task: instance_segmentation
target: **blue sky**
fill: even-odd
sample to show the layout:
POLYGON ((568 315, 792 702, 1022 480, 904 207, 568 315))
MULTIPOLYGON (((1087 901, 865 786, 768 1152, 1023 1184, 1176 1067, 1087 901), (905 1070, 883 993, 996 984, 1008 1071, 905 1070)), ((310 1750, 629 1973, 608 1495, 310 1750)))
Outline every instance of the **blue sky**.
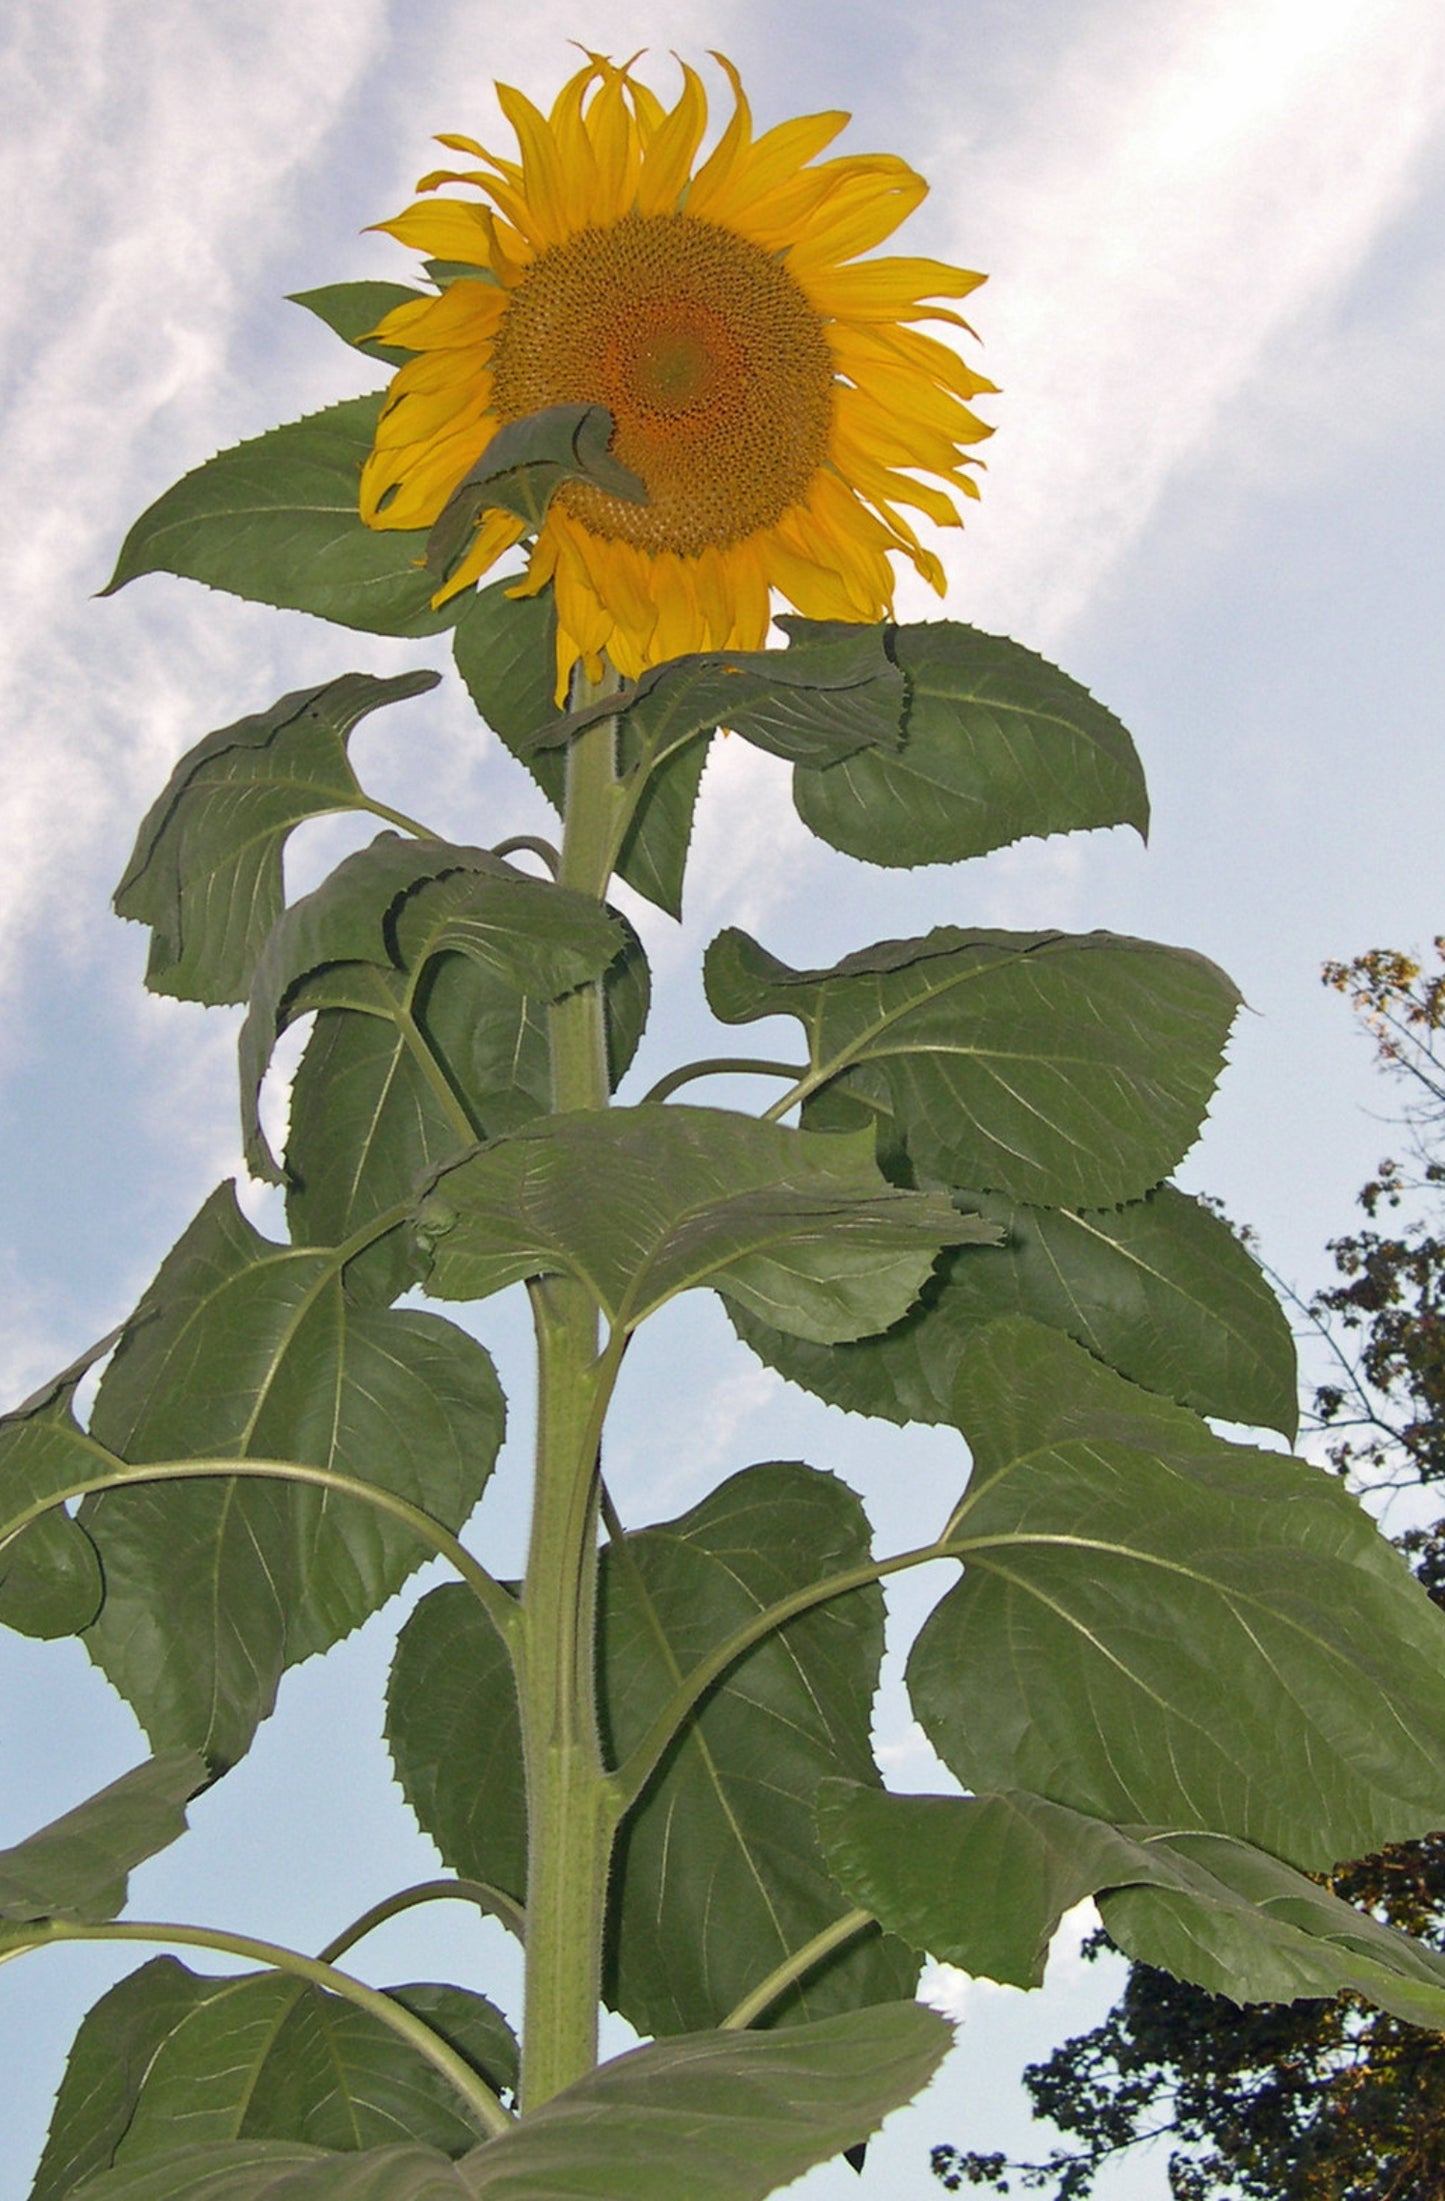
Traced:
MULTIPOLYGON (((642 1077, 704 1038, 691 965, 720 923, 740 920, 791 962, 825 962, 870 939, 945 921, 1116 928, 1202 948, 1230 969, 1249 1001, 1205 1138, 1182 1174, 1255 1224, 1276 1267, 1310 1285, 1388 1135, 1364 1040, 1317 978, 1322 958, 1424 943, 1445 925, 1440 873, 1445 469, 1445 22, 1433 0, 983 0, 888 11, 858 5, 546 0, 318 0, 312 4, 32 0, 12 11, 0 68, 7 127, 0 265, 0 470, 9 503, 0 615, 6 790, 0 814, 1 1391, 11 1401, 123 1316, 211 1185, 238 1167, 230 1018, 143 994, 144 938, 107 909, 138 819, 177 755, 209 728, 337 671, 446 662, 441 648, 372 640, 156 578, 94 602, 134 512, 208 452, 361 387, 367 372, 282 295, 350 275, 407 276, 401 248, 359 231, 403 205, 437 129, 497 136, 494 76, 546 98, 572 60, 568 37, 623 55, 648 45, 656 81, 717 45, 741 65, 761 123, 821 105, 854 111, 844 148, 901 150, 935 185, 904 244, 991 271, 973 309, 1000 397, 982 503, 945 551, 951 615, 1014 634, 1089 682, 1136 733, 1155 798, 1151 847, 1119 832, 1023 845, 962 872, 869 873, 809 841, 771 761, 732 743, 709 775, 685 927, 644 918, 672 1045, 650 1042, 642 1077)), ((146 1914, 223 1919, 312 1946, 384 1888, 429 1871, 372 1736, 393 1614, 291 1680, 256 1752, 198 1811, 196 1837, 139 1877, 146 1914)), ((702 1301, 673 1313, 632 1367, 613 1471, 637 1515, 676 1512, 719 1475, 756 1457, 808 1456, 854 1480, 891 1536, 951 1495, 963 1465, 941 1436, 853 1429, 757 1371, 702 1301)), ((1092 2020, 1107 1986, 1063 1952, 1041 1998, 935 1979, 964 2019, 961 2049, 925 2107, 892 2125, 861 2190, 845 2170, 816 2172, 799 2192, 925 2191, 931 2139, 1004 2146, 1025 2136, 1008 2092, 1021 2059, 1092 2020)), ((77 1649, 0 1642, 0 1844, 17 1838, 142 1755, 133 1722, 77 1649)), ((357 738, 380 792, 481 839, 539 824, 536 800, 452 687, 357 738)), ((0 2201, 21 2201, 66 2040, 114 1966, 92 1952, 37 1957, 0 1973, 0 2201)), ((377 1948, 377 1978, 433 1975, 483 1938, 447 1916, 377 1948)), ((879 1735, 899 1786, 929 1780, 896 1691, 884 1700, 879 1735)), ((501 1566, 521 1524, 501 1493, 481 1525, 501 1566)), ((324 827, 295 852, 302 884, 348 844, 324 827)), ((1119 2175, 1119 2201, 1165 2195, 1160 2159, 1119 2175)), ((506 1379, 525 1373, 517 1322, 488 1315, 506 1379)), ((907 586, 901 612, 927 617, 931 600, 907 586)))

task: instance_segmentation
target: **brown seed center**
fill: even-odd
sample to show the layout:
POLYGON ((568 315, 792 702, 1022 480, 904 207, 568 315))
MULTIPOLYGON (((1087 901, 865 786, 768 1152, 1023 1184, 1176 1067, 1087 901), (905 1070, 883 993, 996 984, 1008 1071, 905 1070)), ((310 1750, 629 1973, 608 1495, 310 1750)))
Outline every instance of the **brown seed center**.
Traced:
POLYGON ((648 485, 649 503, 636 506, 579 483, 560 492, 566 508, 596 534, 645 549, 695 555, 710 546, 727 546, 773 524, 803 493, 825 455, 832 413, 833 364, 822 321, 784 264, 733 231, 680 214, 627 217, 609 228, 586 231, 542 253, 513 293, 493 351, 493 406, 505 421, 560 403, 601 403, 617 422, 612 450, 648 485))

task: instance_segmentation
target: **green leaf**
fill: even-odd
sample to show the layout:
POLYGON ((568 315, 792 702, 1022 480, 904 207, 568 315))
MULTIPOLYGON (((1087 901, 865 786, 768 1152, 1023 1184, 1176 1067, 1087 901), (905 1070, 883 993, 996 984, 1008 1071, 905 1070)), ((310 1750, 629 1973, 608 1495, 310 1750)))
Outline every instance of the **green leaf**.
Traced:
POLYGON ((912 1303, 940 1245, 993 1235, 991 1226, 957 1213, 945 1196, 900 1192, 881 1179, 862 1139, 794 1131, 721 1110, 646 1105, 559 1116, 489 1146, 439 1175, 418 1224, 434 1255, 429 1288, 441 1297, 476 1299, 538 1274, 571 1274, 585 1282, 614 1326, 629 1331, 679 1292, 707 1284, 801 1335, 833 1340, 882 1327, 912 1303))
POLYGON ((971 1972, 1023 1987, 1042 1985, 1050 1938, 1065 1910, 1096 1894, 1111 1935, 1128 1953, 1238 2002, 1284 2000, 1354 1991, 1415 2025, 1445 2028, 1445 1957, 1345 1903, 1275 1858, 1228 1837, 1179 1829, 1115 1827, 1025 1792, 972 1798, 897 1796, 831 1781, 820 1791, 819 1828, 829 1863, 850 1896, 916 1945, 971 1972))
POLYGON ((171 1957, 157 1957, 110 1989, 84 2017, 68 2056, 30 2201, 64 2201, 86 2178, 109 2167, 127 2126, 152 2056, 210 1986, 171 1957))
MULTIPOLYGON (((490 1359, 474 1339, 432 1315, 375 1311, 348 1300, 337 1250, 279 1247, 253 1231, 226 1184, 207 1203, 169 1257, 106 1373, 91 1417, 98 1438, 130 1463, 231 1454, 320 1465, 404 1497, 453 1530, 464 1522, 484 1488, 502 1433, 504 1408, 490 1359)), ((363 1501, 295 1482, 213 1479, 125 1487, 86 1501, 81 1517, 100 1550, 108 1596, 86 1643, 158 1745, 189 1743, 222 1767, 236 1760, 271 1707, 282 1669, 337 1641, 380 1606, 430 1553, 413 1531, 363 1501)))
MULTIPOLYGON (((189 2007, 180 2007, 170 1981, 158 1988, 174 2015, 165 2034, 157 2032, 113 2159, 120 2166, 163 2157, 171 2150, 252 2138, 293 2141, 343 2152, 360 2152, 411 2139, 455 2157, 474 2147, 484 2132, 440 2073, 369 2011, 282 1973, 264 1972, 223 1979, 196 1979, 189 2007)), ((516 2043, 493 2005, 457 1987, 387 1990, 420 2014, 433 2017, 496 2089, 516 2083, 516 2043)))
POLYGON ((636 892, 674 918, 681 918, 684 875, 694 815, 702 778, 710 752, 710 735, 701 735, 669 753, 649 772, 618 854, 617 872, 636 892))
POLYGON ((477 710, 512 755, 523 761, 554 808, 562 811, 566 759, 532 740, 537 731, 563 715, 555 700, 556 664, 556 617, 550 589, 536 596, 513 598, 507 592, 516 582, 507 578, 463 596, 452 641, 457 668, 477 710))
MULTIPOLYGON (((819 1781, 835 1772, 877 1783, 868 1735, 883 1646, 883 1595, 872 1585, 805 1613, 748 1652, 708 1694, 623 1825, 615 1869, 606 1998, 642 2033, 671 2034, 719 2023, 754 1987, 848 1909, 819 1854, 811 1813, 819 1781)), ((766 1608, 808 1584, 870 1560, 870 1527, 858 1498, 839 1480, 798 1463, 774 1463, 737 1473, 687 1514, 607 1548, 601 1604, 605 1721, 613 1761, 624 1762, 687 1674, 766 1608)), ((910 1994, 919 1970, 908 1949, 870 1932, 848 1945, 767 2013, 766 2023, 792 2023, 910 1994)))
POLYGON ((512 1664, 503 1643, 476 1599, 460 1584, 444 1584, 420 1599, 400 1632, 388 1689, 385 1733, 399 1784, 420 1825, 453 1871, 482 1881, 523 1903, 527 1876, 527 1820, 520 1719, 512 1664))
POLYGON ((600 718, 617 717, 625 744, 648 768, 703 734, 723 726, 771 754, 797 764, 825 764, 875 748, 897 749, 904 704, 904 679, 886 650, 887 628, 784 617, 790 645, 786 650, 690 654, 647 670, 618 696, 599 700, 564 717, 541 720, 527 747, 560 746, 600 718))
POLYGON ((823 770, 800 768, 794 774, 794 802, 803 821, 828 844, 874 864, 900 866, 961 861, 1031 835, 1125 823, 1147 833, 1148 803, 1143 774, 1130 737, 1117 719, 1073 679, 1017 643, 951 621, 888 629, 891 650, 908 681, 903 748, 868 750, 823 770))
POLYGON ((475 2201, 619 2201, 758 2201, 873 2132, 891 2110, 913 2098, 934 2074, 952 2040, 948 2022, 914 2002, 895 2002, 773 2032, 699 2033, 644 2047, 603 2065, 466 2159, 460 2170, 475 2201))
POLYGON ((1056 1332, 1010 1317, 967 1346, 956 1391, 956 1415, 974 1453, 974 1478, 948 1537, 966 1572, 923 1628, 909 1662, 909 1684, 917 1716, 952 1772, 972 1791, 1024 1788, 1099 1819, 1214 1828, 1312 1870, 1434 1829, 1445 1816, 1445 1621, 1362 1510, 1331 1476, 1293 1459, 1223 1443, 1195 1415, 1126 1384, 1056 1332))
POLYGON ((438 585, 446 581, 468 550, 483 513, 497 508, 512 513, 535 529, 542 524, 553 495, 569 481, 584 481, 606 494, 633 503, 647 503, 646 485, 610 453, 614 422, 605 406, 566 402, 502 424, 480 458, 456 486, 427 536, 426 565, 438 585))
POLYGON ((289 299, 315 315, 349 346, 373 358, 395 366, 405 364, 414 354, 406 349, 378 343, 370 334, 387 314, 402 305, 427 299, 431 294, 403 285, 373 279, 325 285, 299 294, 289 294, 289 299))
POLYGON ((125 1904, 129 1870, 176 1840, 186 1827, 185 1804, 207 1783, 206 1767, 192 1751, 167 1751, 136 1768, 16 1846, 0 1852, 0 1920, 22 1924, 47 1919, 90 1924, 114 1919, 125 1904))
POLYGON ((173 2150, 131 2166, 119 2165, 86 2183, 77 2201, 473 2201, 472 2190, 450 2160, 430 2147, 406 2143, 360 2154, 339 2154, 292 2143, 256 2140, 173 2150))
POLYGON ((909 2002, 879 2006, 777 2033, 711 2032, 643 2047, 601 2066, 454 2166, 436 2150, 406 2145, 347 2157, 264 2140, 178 2151, 99 2175, 85 2190, 84 2201, 560 2201, 758 2201, 867 2135, 926 2085, 951 2045, 951 2027, 934 2012, 909 2002))
POLYGON ((1141 1201, 1088 1212, 1019 1207, 994 1194, 958 1195, 1006 1234, 997 1247, 970 1247, 945 1254, 917 1305, 882 1335, 824 1349, 789 1337, 742 1310, 732 1311, 738 1333, 767 1364, 834 1405, 901 1423, 951 1421, 953 1384, 961 1349, 983 1323, 1017 1312, 1059 1328, 1136 1383, 1208 1414, 1294 1434, 1297 1421, 1295 1354, 1290 1328, 1257 1263, 1224 1222, 1190 1197, 1164 1185, 1141 1201))
POLYGON ((823 971, 793 971, 736 928, 720 933, 706 953, 705 980, 709 1004, 724 1023, 743 1023, 779 1013, 797 1017, 805 1027, 816 1088, 857 1067, 883 1078, 914 1164, 923 1178, 1007 1193, 1018 1200, 1050 1205, 1102 1206, 1138 1197, 1164 1177, 1194 1140, 1221 1067, 1224 1044, 1239 996, 1218 967, 1191 953, 1113 935, 1021 934, 942 927, 920 939, 883 943, 823 971))
POLYGON ((1445 2031, 1445 1956, 1345 1903, 1261 1851, 1212 1835, 1172 1831, 1146 1841, 1152 1862, 1165 1855, 1180 1886, 1171 1889, 1160 1871, 1158 1885, 1124 1885, 1101 1894, 1100 1909, 1110 1935, 1124 1951, 1237 2001, 1291 2000, 1350 1991, 1415 2026, 1445 2031))
POLYGON ((245 999, 256 960, 284 906, 283 857, 288 834, 304 819, 367 805, 347 755, 348 736, 361 718, 383 705, 420 694, 438 685, 435 672, 421 671, 387 679, 356 673, 284 697, 271 708, 208 735, 182 759, 140 828, 135 848, 115 896, 117 913, 153 928, 147 983, 151 991, 215 1003, 245 999))
POLYGON ((351 628, 388 635, 417 636, 443 631, 456 617, 454 605, 431 608, 434 580, 420 567, 426 539, 422 531, 371 529, 361 520, 357 494, 361 468, 370 454, 384 394, 359 396, 230 448, 187 474, 139 517, 127 536, 105 595, 147 572, 166 571, 275 607, 302 610, 351 628))
POLYGON ((487 852, 384 834, 342 862, 316 891, 293 904, 273 927, 255 970, 249 1010, 239 1042, 246 1155, 251 1171, 276 1183, 281 1178, 259 1124, 258 1095, 277 1038, 297 1016, 316 1009, 346 1008, 394 1023, 409 1040, 417 992, 434 956, 459 953, 509 990, 549 1001, 600 975, 623 948, 622 926, 591 899, 529 876, 487 852))

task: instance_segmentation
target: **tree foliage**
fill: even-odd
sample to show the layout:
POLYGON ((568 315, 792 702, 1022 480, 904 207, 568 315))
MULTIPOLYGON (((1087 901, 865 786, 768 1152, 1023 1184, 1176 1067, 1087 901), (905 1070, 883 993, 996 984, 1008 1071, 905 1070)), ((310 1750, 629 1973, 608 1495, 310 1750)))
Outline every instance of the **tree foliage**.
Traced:
MULTIPOLYGON (((1024 2074, 1035 2112, 1065 2134, 1065 2143, 1033 2165, 940 2144, 933 2168, 948 2191, 970 2186, 1050 2192, 1059 2201, 1083 2201, 1108 2162, 1152 2140, 1168 2146, 1169 2185, 1179 2201, 1426 2201, 1445 2192, 1445 2044, 1438 2033, 1352 1995, 1250 2007, 1137 1961, 1109 2018, 1024 2074)), ((1445 1181, 1445 939, 1435 941, 1436 970, 1397 950, 1377 950, 1325 966, 1325 982, 1348 1000, 1374 1038, 1377 1063, 1402 1095, 1403 1159, 1386 1158, 1358 1196, 1368 1226, 1330 1243, 1339 1280, 1297 1306, 1310 1325, 1330 1371, 1314 1390, 1311 1423, 1337 1470, 1363 1488, 1427 1487, 1445 1477, 1445 1241, 1439 1189, 1445 1181)), ((1436 1948, 1445 1948, 1445 1834, 1367 1855, 1332 1872, 1325 1884, 1347 1904, 1436 1948)), ((1408 1530, 1397 1539, 1428 1595, 1445 1605, 1445 1521, 1408 1530)), ((1106 1931, 1088 1945, 1092 1955, 1113 1945, 1106 1931)))

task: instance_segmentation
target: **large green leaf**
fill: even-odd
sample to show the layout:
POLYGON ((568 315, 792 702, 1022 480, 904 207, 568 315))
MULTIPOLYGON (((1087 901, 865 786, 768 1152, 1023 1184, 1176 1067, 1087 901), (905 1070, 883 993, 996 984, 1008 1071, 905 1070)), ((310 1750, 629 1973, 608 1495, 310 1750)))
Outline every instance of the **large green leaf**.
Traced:
POLYGON ((443 631, 456 617, 455 604, 432 609, 433 578, 420 569, 425 532, 368 528, 359 516, 358 487, 361 469, 371 450, 383 397, 374 393, 347 400, 222 452, 184 476, 141 515, 127 535, 106 595, 144 573, 166 570, 268 605, 305 611, 352 628, 388 635, 417 636, 443 631))
MULTIPOLYGON (((456 2157, 474 2146, 485 2131, 442 2075, 374 2014, 319 1988, 274 1971, 217 1979, 192 1976, 188 1999, 178 1993, 173 1978, 152 1974, 151 1996, 166 2018, 149 2026, 148 2053, 110 2159, 121 2166, 157 2158, 180 2146, 210 2146, 238 2139, 290 2140, 344 2152, 358 2152, 412 2139, 456 2157)), ((451 2041, 496 2090, 516 2085, 517 2044, 492 2004, 460 1988, 418 1987, 387 1990, 451 2041)), ((86 2063, 96 2059, 112 2028, 106 1998, 87 2019, 86 2063)), ((137 2028, 136 1988, 119 2012, 125 2029, 137 2028)))
MULTIPOLYGON (((873 1585, 806 1613, 747 1653, 706 1698, 623 1825, 615 1874, 606 1998, 640 2031, 661 2036, 717 2023, 779 1965, 848 1909, 820 1857, 811 1816, 818 1783, 832 1773, 876 1783, 868 1735, 883 1643, 883 1596, 873 1585)), ((613 1757, 623 1763, 687 1674, 766 1608, 813 1581, 869 1560, 871 1532, 861 1504, 845 1484, 798 1462, 745 1469, 684 1515, 607 1549, 601 1607, 605 1724, 613 1757)), ((768 2013, 768 2022, 795 2022, 910 1994, 919 1969, 907 1948, 869 1933, 847 1947, 768 2013)))
POLYGON ((215 1003, 245 999, 257 958, 284 905, 283 856, 288 835, 303 819, 367 805, 346 753, 349 735, 361 718, 384 704, 417 695, 437 685, 437 674, 423 671, 386 679, 350 673, 319 687, 286 695, 269 709, 208 735, 183 757, 141 826, 131 858, 114 898, 118 914, 153 928, 146 983, 152 991, 215 1003))
POLYGON ((128 1871, 179 1837, 186 1827, 185 1804, 206 1784, 206 1768, 193 1751, 168 1751, 134 1769, 19 1844, 0 1853, 0 1920, 19 1923, 49 1919, 91 1923, 113 1919, 125 1905, 128 1871))
MULTIPOLYGON (((98 1438, 130 1463, 233 1454, 323 1466, 402 1496, 454 1530, 466 1519, 484 1487, 502 1434, 503 1404, 490 1359, 473 1338, 431 1315, 360 1308, 345 1294, 336 1250, 278 1247, 251 1228, 226 1184, 207 1203, 167 1260, 104 1377, 91 1420, 98 1438)), ((382 1604, 429 1554, 413 1531, 359 1499, 279 1479, 217 1479, 135 1485, 88 1500, 81 1515, 102 1556, 107 1602, 86 1639, 93 1655, 159 1745, 189 1744, 223 1767, 241 1754, 272 1705, 281 1670, 342 1637, 382 1604)))
POLYGON ((825 1339, 859 1335, 893 1321, 916 1296, 940 1245, 993 1236, 993 1226, 958 1213, 945 1196, 900 1192, 882 1180, 867 1150, 871 1140, 794 1131, 721 1110, 648 1105, 560 1116, 492 1144, 439 1175, 418 1225, 435 1256, 428 1288, 442 1297, 476 1299, 538 1274, 568 1273, 585 1282, 614 1326, 627 1331, 683 1290, 709 1285, 802 1335, 825 1339))
POLYGON ((882 1335, 827 1348, 789 1337, 741 1309, 731 1311, 740 1336, 771 1366, 833 1404, 900 1423, 951 1421, 953 1384, 962 1347, 982 1324, 1010 1313, 1026 1314, 1063 1330, 1132 1380, 1201 1412, 1293 1434, 1298 1420, 1293 1334, 1259 1267, 1227 1225, 1198 1202, 1166 1185, 1139 1202, 1089 1212, 1019 1207, 996 1195, 968 1194, 967 1205, 997 1222, 1006 1236, 998 1247, 969 1247, 945 1254, 916 1306, 882 1335))
POLYGON ((451 494, 428 534, 426 562, 438 585, 448 578, 469 549, 477 526, 488 510, 505 509, 536 529, 542 524, 553 495, 568 482, 582 481, 611 496, 635 503, 647 502, 646 485, 610 452, 614 423, 611 414, 599 404, 565 402, 505 423, 451 494))
MULTIPOLYGON (((847 1909, 821 1862, 811 1821, 815 1788, 830 1773, 874 1781, 868 1728, 882 1645, 882 1599, 875 1587, 827 1603, 747 1653, 710 1691, 625 1821, 614 1865, 606 1996, 640 2030, 666 2034, 720 2020, 781 1962, 847 1909)), ((602 1718, 612 1756, 625 1760, 685 1675, 766 1607, 820 1577, 868 1560, 868 1525, 858 1500, 838 1480, 793 1462, 746 1469, 680 1519, 643 1532, 604 1552, 600 1642, 602 1718)), ((420 1822, 451 1867, 522 1899, 526 1880, 526 1815, 517 1702, 509 1660, 487 1618, 461 1586, 445 1585, 423 1598, 401 1632, 388 1697, 387 1733, 400 1783, 420 1822)), ((867 1934, 821 1967, 768 2015, 789 2023, 909 1992, 918 1968, 900 1945, 867 1934)))
POLYGON ((650 767, 701 735, 723 727, 788 762, 820 765, 876 748, 897 749, 905 699, 904 677, 888 653, 886 628, 786 618, 781 622, 790 633, 787 650, 703 653, 674 659, 646 671, 619 696, 597 701, 564 717, 542 720, 525 748, 559 746, 602 717, 616 717, 622 734, 624 764, 638 758, 650 767))
POLYGON ((951 2043, 947 2021, 915 2002, 894 2002, 774 2032, 699 2033, 644 2047, 598 2068, 465 2160, 460 2170, 475 2201, 673 2201, 756 2201, 865 2138, 930 2080, 951 2043))
POLYGON ((62 2201, 88 2177, 109 2167, 128 2123, 153 2054, 187 2015, 208 1984, 172 1958, 158 1956, 111 1988, 84 2018, 69 2053, 30 2201, 62 2201))
POLYGON ((454 2165, 437 2150, 406 2145, 347 2157, 264 2140, 176 2151, 102 2174, 84 2188, 84 2201, 563 2201, 758 2201, 865 2137, 927 2084, 948 2050, 952 2030, 938 2014, 912 2002, 879 2006, 775 2033, 711 2032, 650 2045, 605 2064, 454 2165))
POLYGON ((98 1556, 85 1530, 61 1508, 41 1516, 0 1549, 0 1624, 31 1637, 49 1640, 80 1633, 94 1619, 104 1596, 98 1556))
POLYGON ((1146 832, 1149 808, 1143 774, 1130 737, 1117 719, 1076 681, 1016 642, 950 621, 887 629, 893 654, 908 682, 903 747, 870 749, 824 770, 801 768, 794 773, 794 802, 805 823, 826 842, 850 854, 888 867, 962 861, 1030 835, 1124 823, 1146 832))
POLYGON ((883 943, 822 971, 793 971, 736 928, 721 933, 708 950, 705 975, 709 1005, 728 1024, 785 1013, 802 1020, 817 1087, 857 1066, 883 1078, 914 1164, 925 1178, 1009 1193, 1014 1199, 1050 1205, 1101 1206, 1140 1196, 1167 1174, 1195 1138, 1218 1073, 1238 994, 1218 967, 1191 953, 1112 935, 1023 934, 942 927, 920 939, 883 943))
POLYGON ((920 1722, 952 1771, 972 1791, 1025 1788, 1102 1820, 1212 1827, 1311 1870, 1432 1830, 1445 1818, 1445 1624, 1396 1552, 1334 1478, 1291 1458, 1225 1444, 1195 1415, 1126 1384, 1056 1332, 1010 1317, 965 1348, 955 1411, 975 1456, 974 1478, 948 1537, 966 1572, 923 1628, 910 1658, 909 1685, 920 1722))
POLYGON ((507 990, 549 1001, 601 975, 625 945, 622 926, 591 899, 529 876, 487 852, 384 834, 342 862, 314 892, 293 904, 273 927, 254 972, 250 1005, 239 1043, 246 1154, 253 1174, 281 1181, 263 1134, 256 1104, 275 1041, 296 1017, 313 1010, 342 1008, 393 1024, 403 1042, 411 1039, 417 993, 435 956, 460 954, 507 990))
POLYGON ((400 1632, 387 1696, 386 1737, 400 1786, 419 1823, 452 1870, 501 1890, 519 1904, 525 1900, 527 1872, 527 1817, 519 1708, 511 1659, 479 1603, 462 1584, 444 1584, 420 1599, 400 1632))
POLYGON ((1112 1826, 1025 1792, 971 1798, 898 1796, 834 1781, 820 1792, 819 1827, 832 1870, 854 1899, 920 1948, 971 1972, 1027 1988, 1042 1984, 1050 1937, 1066 1909, 1097 1894, 1112 1937, 1131 1954, 1238 2002, 1295 1999, 1352 1989, 1413 2024, 1445 2029, 1445 1957, 1346 1904, 1276 1858, 1228 1837, 1186 1830, 1112 1826))

